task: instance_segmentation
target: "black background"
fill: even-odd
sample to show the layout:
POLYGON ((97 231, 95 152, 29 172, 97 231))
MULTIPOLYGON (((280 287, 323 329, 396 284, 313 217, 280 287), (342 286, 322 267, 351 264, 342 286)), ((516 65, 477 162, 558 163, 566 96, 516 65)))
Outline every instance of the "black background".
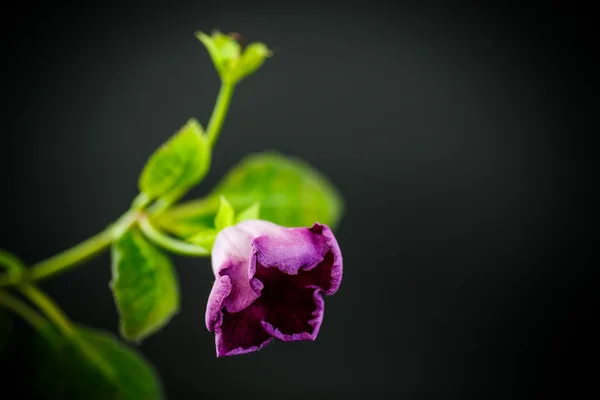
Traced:
MULTIPOLYGON (((218 90, 219 81, 206 52, 193 35, 195 30, 239 31, 249 40, 263 41, 276 51, 259 72, 238 86, 207 180, 189 195, 200 196, 247 153, 272 149, 304 159, 327 175, 345 196, 347 211, 337 233, 344 257, 344 279, 339 293, 326 299, 326 316, 316 343, 274 344, 255 354, 216 360, 213 335, 204 328, 204 306, 213 281, 208 260, 176 258, 182 289, 182 311, 166 328, 143 343, 140 350, 158 369, 170 398, 329 398, 362 397, 516 399, 560 393, 569 397, 589 386, 593 377, 585 363, 593 358, 589 338, 597 289, 589 288, 594 239, 590 231, 596 184, 591 109, 596 80, 592 73, 592 20, 587 11, 509 6, 466 8, 443 4, 400 5, 230 2, 160 5, 25 5, 3 13, 2 58, 2 133, 0 141, 0 246, 20 254, 27 262, 39 261, 99 231, 123 212, 136 194, 136 178, 149 154, 191 116, 206 124, 218 90)), ((109 259, 108 254, 42 285, 75 321, 117 332, 117 316, 109 289, 109 259)), ((32 395, 28 379, 33 361, 26 350, 30 330, 21 323, 11 351, 0 355, 2 387, 19 386, 22 398, 32 395)))

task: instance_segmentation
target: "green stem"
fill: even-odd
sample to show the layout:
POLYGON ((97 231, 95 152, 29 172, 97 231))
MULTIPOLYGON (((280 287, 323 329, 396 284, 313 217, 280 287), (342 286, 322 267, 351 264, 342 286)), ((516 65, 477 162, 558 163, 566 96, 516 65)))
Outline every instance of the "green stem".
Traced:
POLYGON ((70 342, 74 344, 78 350, 103 372, 109 379, 113 379, 115 372, 111 365, 105 361, 101 354, 78 335, 72 323, 69 319, 50 297, 35 286, 30 284, 22 284, 17 287, 30 301, 38 306, 46 316, 70 342))
POLYGON ((139 193, 136 197, 132 203, 131 209, 139 211, 143 210, 145 207, 151 203, 151 199, 148 195, 144 193, 139 193))
MULTIPOLYGON (((101 232, 79 244, 50 258, 33 265, 28 271, 24 272, 28 280, 37 281, 72 268, 97 255, 106 249, 116 237, 120 236, 136 220, 139 211, 143 210, 150 202, 150 198, 144 194, 140 194, 134 199, 131 210, 126 213, 114 224, 101 232)), ((206 132, 208 142, 212 149, 219 136, 230 104, 235 87, 235 83, 226 82, 222 81, 217 100, 209 121, 206 132)), ((155 229, 149 222, 145 221, 141 226, 147 236, 158 244, 178 254, 197 256, 210 254, 207 250, 198 246, 178 241, 155 229)), ((15 285, 23 280, 23 274, 10 272, 0 278, 0 287, 4 286, 15 285)), ((149 215, 158 215, 167 209, 179 197, 175 196, 171 201, 158 201, 149 211, 149 215)), ((15 265, 11 262, 6 262, 11 268, 15 265)))
POLYGON ((26 297, 30 299, 32 303, 36 304, 53 324, 57 326, 64 335, 69 337, 73 335, 75 331, 70 321, 58 306, 54 303, 52 299, 32 284, 23 284, 18 286, 18 288, 26 297))
MULTIPOLYGON (((34 265, 23 274, 28 280, 37 281, 68 270, 101 253, 109 246, 114 238, 118 236, 134 223, 138 213, 130 211, 126 213, 113 224, 98 234, 73 247, 34 265)), ((19 283, 23 278, 18 274, 9 274, 4 276, 0 277, 0 287, 12 285, 19 283)))
POLYGON ((20 273, 26 267, 23 263, 18 257, 11 253, 4 250, 0 249, 0 266, 4 266, 10 273, 20 273))
MULTIPOLYGON (((160 221, 170 221, 185 218, 213 215, 218 211, 220 203, 220 196, 215 196, 213 197, 207 197, 193 200, 179 204, 163 213, 158 219, 160 221)), ((227 200, 231 201, 229 196, 227 200)))
POLYGON ((7 271, 6 276, 0 277, 0 283, 4 280, 12 282, 16 282, 21 279, 25 270, 25 265, 18 257, 11 253, 4 250, 0 249, 0 266, 6 267, 7 271))
POLYGON ((218 138, 228 110, 235 87, 235 83, 222 82, 216 103, 207 128, 206 133, 210 147, 214 147, 215 143, 218 138))
POLYGON ((110 243, 112 239, 112 229, 107 229, 77 245, 46 260, 33 265, 29 273, 29 277, 34 280, 40 280, 48 276, 65 271, 76 266, 104 250, 110 243))
POLYGON ((32 266, 29 272, 29 277, 34 280, 39 280, 74 267, 102 252, 109 246, 114 238, 119 236, 131 225, 135 222, 136 214, 130 211, 126 213, 113 224, 98 234, 75 246, 50 258, 32 266))
POLYGON ((173 191, 166 195, 158 199, 152 206, 148 208, 148 213, 154 217, 161 215, 165 211, 173 204, 178 201, 181 197, 185 195, 188 189, 189 188, 180 188, 179 190, 173 191))
POLYGON ((210 254, 210 252, 204 248, 193 244, 182 242, 167 235, 155 228, 150 222, 147 217, 141 217, 139 220, 139 225, 146 237, 156 244, 176 254, 187 256, 206 256, 210 254))
POLYGON ((0 305, 18 315, 38 331, 44 331, 45 326, 49 323, 39 314, 25 303, 8 293, 7 291, 0 289, 0 305))
MULTIPOLYGON (((220 133, 231 102, 235 87, 235 83, 222 81, 219 93, 205 133, 210 147, 213 148, 220 133)), ((149 208, 148 212, 155 217, 161 214, 182 197, 187 192, 188 188, 183 188, 179 191, 173 192, 159 199, 149 208)))

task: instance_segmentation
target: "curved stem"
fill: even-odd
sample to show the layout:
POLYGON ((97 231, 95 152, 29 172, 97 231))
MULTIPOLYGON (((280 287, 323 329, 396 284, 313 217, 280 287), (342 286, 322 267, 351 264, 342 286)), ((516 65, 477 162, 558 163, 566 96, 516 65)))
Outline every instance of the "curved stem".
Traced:
POLYGON ((0 249, 0 266, 7 268, 7 275, 0 277, 0 286, 5 281, 10 284, 10 283, 17 282, 21 279, 25 270, 25 265, 18 257, 11 253, 4 250, 0 249))
POLYGON ((0 305, 20 316, 35 329, 42 332, 44 328, 49 323, 39 314, 25 303, 7 292, 7 291, 0 289, 0 305))
MULTIPOLYGON (((218 211, 220 203, 220 196, 213 196, 199 199, 195 199, 187 202, 181 203, 168 210, 158 217, 158 221, 170 221, 184 218, 193 217, 213 215, 218 211)), ((229 196, 227 200, 231 201, 229 196)))
POLYGON ((150 222, 147 217, 139 217, 139 224, 140 228, 147 238, 149 239, 157 245, 166 249, 176 254, 188 256, 206 256, 210 254, 208 250, 200 246, 180 241, 169 236, 155 228, 150 222))
POLYGON ((3 266, 8 269, 9 273, 12 272, 21 272, 25 267, 24 263, 15 255, 7 251, 0 249, 0 266, 3 266))
POLYGON ((171 192, 167 195, 160 198, 150 207, 148 209, 148 214, 154 217, 161 215, 164 212, 173 204, 186 194, 188 188, 181 188, 171 192))
POLYGON ((17 287, 31 302, 37 305, 51 322, 58 328, 60 332, 74 344, 80 352, 92 362, 104 373, 110 378, 114 375, 114 371, 110 364, 106 362, 98 351, 87 343, 78 335, 72 323, 69 319, 50 297, 35 286, 30 284, 22 284, 17 287))
MULTIPOLYGON (((131 210, 126 213, 114 224, 101 232, 79 244, 50 258, 33 265, 31 269, 17 273, 10 272, 0 277, 0 287, 18 284, 25 276, 28 280, 37 281, 72 268, 91 258, 105 250, 115 238, 120 236, 123 232, 135 222, 139 212, 151 203, 151 199, 141 192, 133 201, 131 210)), ((207 127, 206 133, 209 144, 212 148, 219 136, 230 104, 235 87, 235 83, 222 81, 218 97, 207 127)), ((165 248, 178 254, 196 256, 208 255, 209 251, 201 247, 176 240, 157 230, 146 220, 139 225, 151 240, 165 248)), ((169 208, 172 202, 158 202, 148 212, 157 215, 169 208)), ((14 270, 15 263, 11 262, 4 262, 14 270)))
POLYGON ((231 101, 235 86, 235 84, 226 82, 222 82, 216 104, 207 127, 206 133, 210 147, 213 147, 219 135, 231 101))
MULTIPOLYGON (((206 135, 210 148, 213 148, 220 133, 232 99, 235 87, 235 83, 222 81, 217 100, 206 129, 206 135)), ((188 188, 184 188, 177 192, 172 192, 169 196, 158 199, 148 210, 149 214, 156 216, 160 215, 183 196, 187 192, 188 188)))
POLYGON ((151 200, 151 199, 147 194, 143 193, 139 193, 133 201, 132 204, 131 208, 139 211, 143 209, 148 205, 150 204, 151 200))
MULTIPOLYGON (((129 211, 120 218, 115 223, 96 235, 73 247, 45 260, 33 265, 29 270, 24 273, 27 279, 36 281, 41 280, 49 276, 68 270, 97 255, 106 249, 111 244, 112 240, 126 230, 130 225, 134 223, 137 216, 137 212, 129 211)), ((0 277, 0 286, 6 286, 15 284, 21 281, 21 277, 15 274, 11 275, 0 277)))
MULTIPOLYGON (((59 307, 55 304, 51 298, 35 286, 30 284, 22 284, 17 287, 30 301, 38 306, 46 316, 70 342, 74 344, 78 350, 103 372, 111 380, 114 376, 114 370, 110 364, 104 360, 101 354, 78 335, 72 323, 59 307)), ((38 315, 46 325, 47 324, 42 317, 38 315)), ((44 333, 45 329, 39 330, 44 333)))
POLYGON ((72 336, 74 333, 74 329, 71 322, 69 320, 59 307, 54 303, 52 299, 36 287, 30 284, 23 284, 18 286, 18 288, 26 297, 30 299, 32 303, 36 304, 53 324, 57 326, 62 333, 66 336, 72 336))
POLYGON ((36 280, 40 280, 46 277, 66 270, 72 268, 89 259, 101 252, 111 243, 112 237, 112 230, 107 229, 71 248, 45 260, 33 265, 28 274, 31 279, 36 280))

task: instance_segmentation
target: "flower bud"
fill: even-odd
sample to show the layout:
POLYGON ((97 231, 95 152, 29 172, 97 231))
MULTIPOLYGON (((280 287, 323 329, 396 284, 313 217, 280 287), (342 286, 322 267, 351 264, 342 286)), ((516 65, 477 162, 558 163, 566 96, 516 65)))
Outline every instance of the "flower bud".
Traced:
POLYGON ((209 53, 217 71, 224 82, 235 84, 247 76, 253 73, 264 63, 265 59, 271 55, 270 51, 264 43, 252 43, 243 49, 240 43, 242 40, 241 35, 237 34, 226 35, 216 31, 210 36, 198 31, 196 36, 205 46, 209 53))
POLYGON ((315 340, 323 320, 324 304, 322 294, 332 295, 338 290, 342 277, 342 256, 336 239, 328 227, 317 223, 311 228, 285 228, 267 221, 248 220, 222 230, 216 237, 212 252, 212 265, 216 279, 209 297, 206 313, 206 327, 216 335, 216 351, 218 357, 247 353, 261 349, 274 338, 284 341, 315 340))

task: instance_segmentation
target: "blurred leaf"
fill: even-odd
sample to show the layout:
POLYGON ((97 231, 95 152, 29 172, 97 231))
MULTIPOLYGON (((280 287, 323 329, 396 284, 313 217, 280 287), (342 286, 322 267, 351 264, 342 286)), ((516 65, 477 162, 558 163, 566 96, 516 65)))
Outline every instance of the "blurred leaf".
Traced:
POLYGON ((316 222, 323 223, 335 228, 343 212, 343 200, 333 185, 320 173, 303 161, 274 153, 261 153, 248 156, 231 169, 209 196, 203 199, 188 202, 167 211, 157 221, 165 229, 183 237, 187 237, 212 226, 211 220, 219 208, 220 196, 224 195, 236 211, 241 211, 260 201, 260 218, 288 227, 297 227, 310 226, 316 222))
POLYGON ((177 278, 171 261, 167 255, 146 241, 137 229, 131 229, 123 234, 112 246, 112 272, 113 276, 110 286, 113 292, 120 317, 120 331, 122 336, 130 340, 139 341, 152 334, 166 325, 179 309, 180 298, 177 278))
POLYGON ((215 240, 216 239, 217 231, 213 229, 207 229, 199 232, 195 234, 188 239, 188 242, 195 244, 211 251, 215 240))
POLYGON ((247 220, 254 220, 259 219, 260 211, 260 202, 256 202, 251 206, 247 208, 244 210, 240 211, 236 217, 236 223, 247 220))
POLYGON ((235 220, 235 211, 231 205, 224 196, 220 196, 220 206, 215 217, 215 221, 214 223, 216 231, 218 232, 234 224, 235 220))
POLYGON ((192 119, 164 144, 151 155, 141 174, 139 182, 139 189, 149 197, 153 199, 172 191, 180 191, 188 189, 198 183, 207 173, 210 165, 211 151, 200 125, 196 120, 192 119))
POLYGON ((9 345, 13 334, 14 329, 13 322, 12 318, 10 314, 4 310, 0 309, 0 352, 9 345))
POLYGON ((163 398, 161 383, 153 367, 132 349, 121 343, 109 333, 94 330, 81 326, 76 328, 76 334, 69 340, 65 340, 49 325, 42 340, 39 336, 35 347, 37 351, 36 368, 36 386, 40 393, 40 398, 46 399, 135 400, 141 399, 150 400, 163 398), (88 357, 91 351, 100 358, 88 357), (54 339, 47 340, 49 336, 54 339))

